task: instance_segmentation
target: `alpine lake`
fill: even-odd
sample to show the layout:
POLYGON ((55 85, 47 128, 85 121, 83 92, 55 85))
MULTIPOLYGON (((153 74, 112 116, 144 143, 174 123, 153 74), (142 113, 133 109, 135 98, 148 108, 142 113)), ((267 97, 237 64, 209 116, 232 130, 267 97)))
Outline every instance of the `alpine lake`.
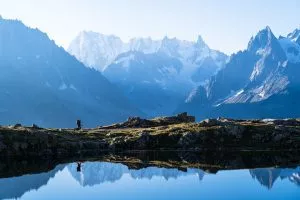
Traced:
POLYGON ((187 152, 142 151, 138 152, 106 153, 98 157, 82 157, 63 159, 2 159, 0 166, 0 199, 19 199, 23 200, 46 199, 154 199, 262 199, 284 199, 295 200, 300 198, 300 165, 297 158, 294 158, 297 152, 203 152, 187 152))

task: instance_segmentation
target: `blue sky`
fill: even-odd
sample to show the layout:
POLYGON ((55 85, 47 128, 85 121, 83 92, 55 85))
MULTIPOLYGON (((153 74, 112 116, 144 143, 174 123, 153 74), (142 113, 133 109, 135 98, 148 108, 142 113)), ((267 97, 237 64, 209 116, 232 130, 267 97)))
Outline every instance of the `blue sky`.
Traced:
POLYGON ((251 36, 256 34, 259 30, 269 25, 276 36, 285 35, 300 26, 300 0, 0 0, 0 14, 5 18, 17 18, 23 21, 27 25, 38 28, 49 35, 59 45, 67 47, 71 40, 82 30, 91 30, 107 34, 115 34, 125 41, 133 37, 145 37, 150 36, 155 39, 161 38, 166 35, 187 40, 196 40, 197 35, 201 35, 210 47, 223 51, 229 54, 245 48, 251 36))

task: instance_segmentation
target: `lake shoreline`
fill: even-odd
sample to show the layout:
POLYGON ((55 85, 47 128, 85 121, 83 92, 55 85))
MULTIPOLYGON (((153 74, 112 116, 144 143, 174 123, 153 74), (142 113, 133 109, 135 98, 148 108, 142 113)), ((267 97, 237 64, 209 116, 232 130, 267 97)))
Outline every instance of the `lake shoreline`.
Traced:
POLYGON ((126 122, 109 126, 100 127, 88 129, 67 129, 41 128, 37 126, 29 127, 25 127, 19 124, 14 126, 0 127, 0 157, 68 157, 84 155, 94 156, 106 152, 135 151, 149 150, 180 151, 192 151, 196 152, 209 151, 248 151, 252 152, 257 151, 296 151, 300 150, 300 120, 296 119, 278 120, 238 120, 222 118, 216 119, 209 119, 198 123, 194 122, 195 118, 184 113, 176 116, 157 118, 151 120, 141 119, 137 117, 133 118, 129 118, 126 122))
POLYGON ((216 173, 221 170, 237 170, 244 169, 267 168, 276 168, 280 167, 289 168, 294 168, 300 164, 300 151, 291 151, 285 152, 281 151, 255 152, 205 152, 183 151, 125 151, 123 152, 103 152, 96 156, 91 156, 85 155, 60 158, 50 157, 24 157, 26 158, 18 157, 10 158, 12 157, 1 158, 2 161, 0 167, 0 178, 20 176, 27 174, 33 174, 47 172, 59 165, 63 165, 67 163, 105 162, 112 163, 119 163, 125 165, 130 169, 141 169, 149 167, 170 168, 174 168, 185 171, 189 168, 198 168, 211 173, 216 173))

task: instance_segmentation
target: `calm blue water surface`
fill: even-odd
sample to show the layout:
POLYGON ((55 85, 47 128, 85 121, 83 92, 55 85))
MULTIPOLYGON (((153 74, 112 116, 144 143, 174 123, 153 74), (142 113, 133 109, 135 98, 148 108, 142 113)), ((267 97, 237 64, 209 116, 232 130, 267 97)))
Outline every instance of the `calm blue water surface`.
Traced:
POLYGON ((219 171, 215 174, 209 173, 199 169, 188 169, 184 171, 176 169, 172 169, 153 167, 138 169, 129 169, 126 165, 103 162, 86 162, 82 164, 81 171, 78 171, 76 162, 64 165, 59 165, 54 169, 48 172, 44 173, 8 178, 4 178, 0 179, 0 199, 13 199, 32 200, 39 199, 43 200, 50 199, 73 199, 150 199, 232 199, 271 199, 300 200, 300 167, 294 168, 267 168, 243 170, 233 170, 219 171))

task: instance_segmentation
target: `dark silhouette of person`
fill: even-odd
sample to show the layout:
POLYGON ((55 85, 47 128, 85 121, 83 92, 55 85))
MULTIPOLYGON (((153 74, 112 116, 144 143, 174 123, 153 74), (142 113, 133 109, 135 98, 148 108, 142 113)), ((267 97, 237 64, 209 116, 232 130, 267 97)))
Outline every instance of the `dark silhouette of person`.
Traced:
POLYGON ((81 162, 77 162, 77 172, 81 172, 81 165, 82 163, 81 162))
POLYGON ((82 127, 81 124, 81 120, 77 120, 76 122, 77 126, 77 128, 79 131, 82 127))

